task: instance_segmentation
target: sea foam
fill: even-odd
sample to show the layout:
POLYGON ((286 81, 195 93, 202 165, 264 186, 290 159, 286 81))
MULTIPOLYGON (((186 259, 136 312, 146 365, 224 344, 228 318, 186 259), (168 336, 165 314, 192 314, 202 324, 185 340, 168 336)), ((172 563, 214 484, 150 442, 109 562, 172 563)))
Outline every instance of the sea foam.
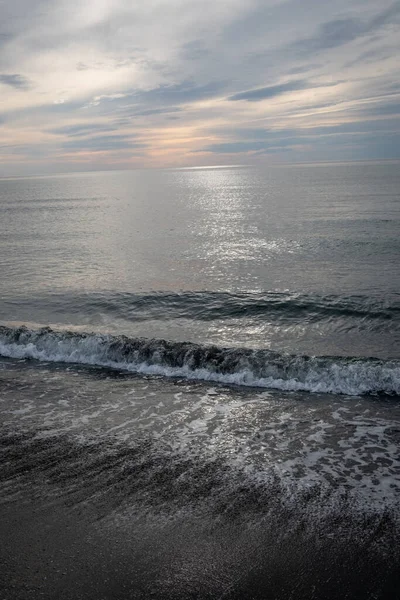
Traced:
POLYGON ((328 356, 315 357, 300 355, 283 354, 266 349, 230 348, 164 340, 60 331, 44 328, 38 330, 21 327, 15 328, 0 326, 0 355, 6 357, 103 366, 126 370, 141 374, 149 374, 211 381, 230 384, 259 387, 289 391, 300 391, 354 395, 367 394, 400 394, 400 361, 371 358, 328 356))

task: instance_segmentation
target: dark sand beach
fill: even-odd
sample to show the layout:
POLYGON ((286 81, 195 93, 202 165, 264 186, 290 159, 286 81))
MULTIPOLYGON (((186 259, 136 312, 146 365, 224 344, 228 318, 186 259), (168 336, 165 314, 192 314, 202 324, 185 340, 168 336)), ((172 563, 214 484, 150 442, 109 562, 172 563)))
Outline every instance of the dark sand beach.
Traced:
POLYGON ((91 599, 156 598, 306 598, 396 598, 399 584, 398 439, 400 432, 400 410, 397 398, 341 398, 325 395, 268 393, 255 389, 243 389, 142 377, 94 368, 58 366, 3 360, 1 364, 1 459, 0 526, 1 596, 13 600, 29 598, 91 599))

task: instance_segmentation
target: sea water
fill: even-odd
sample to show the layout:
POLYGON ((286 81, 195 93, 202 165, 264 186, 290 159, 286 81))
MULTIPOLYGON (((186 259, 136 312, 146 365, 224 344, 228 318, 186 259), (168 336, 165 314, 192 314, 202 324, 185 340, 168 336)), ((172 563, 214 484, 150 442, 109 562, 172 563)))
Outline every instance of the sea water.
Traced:
MULTIPOLYGON (((0 365, 1 503, 6 507, 32 502, 39 507, 62 506, 63 522, 85 523, 85 544, 96 534, 96 558, 82 575, 77 558, 70 565, 80 576, 58 588, 59 597, 114 597, 284 598, 395 597, 399 573, 400 493, 400 165, 395 162, 91 173, 0 180, 0 365)), ((17 599, 32 581, 32 569, 18 563, 18 579, 3 571, 3 589, 17 599)), ((48 583, 57 576, 44 566, 48 583)), ((32 545, 41 535, 33 532, 32 545)))

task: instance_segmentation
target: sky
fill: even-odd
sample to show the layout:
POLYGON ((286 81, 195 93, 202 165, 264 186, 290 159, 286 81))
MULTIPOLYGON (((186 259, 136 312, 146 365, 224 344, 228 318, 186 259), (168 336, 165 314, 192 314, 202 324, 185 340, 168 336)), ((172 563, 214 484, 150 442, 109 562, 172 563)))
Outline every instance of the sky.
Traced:
POLYGON ((400 159, 400 1, 383 0, 235 0, 0 0, 0 176, 108 169, 151 168, 328 161, 400 159))

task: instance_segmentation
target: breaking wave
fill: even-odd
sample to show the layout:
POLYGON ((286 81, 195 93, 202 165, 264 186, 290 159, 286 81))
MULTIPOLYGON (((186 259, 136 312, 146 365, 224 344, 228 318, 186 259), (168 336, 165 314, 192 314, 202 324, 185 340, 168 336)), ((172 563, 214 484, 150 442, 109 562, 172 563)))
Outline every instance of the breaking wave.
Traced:
POLYGON ((0 356, 12 358, 35 359, 43 361, 88 364, 123 369, 136 373, 168 376, 274 389, 355 395, 366 394, 400 394, 400 360, 383 360, 375 358, 352 358, 336 356, 326 356, 318 357, 284 354, 265 349, 229 348, 202 345, 189 342, 178 342, 159 339, 136 338, 65 331, 56 331, 46 327, 38 330, 30 329, 24 326, 16 328, 0 326, 0 356))

